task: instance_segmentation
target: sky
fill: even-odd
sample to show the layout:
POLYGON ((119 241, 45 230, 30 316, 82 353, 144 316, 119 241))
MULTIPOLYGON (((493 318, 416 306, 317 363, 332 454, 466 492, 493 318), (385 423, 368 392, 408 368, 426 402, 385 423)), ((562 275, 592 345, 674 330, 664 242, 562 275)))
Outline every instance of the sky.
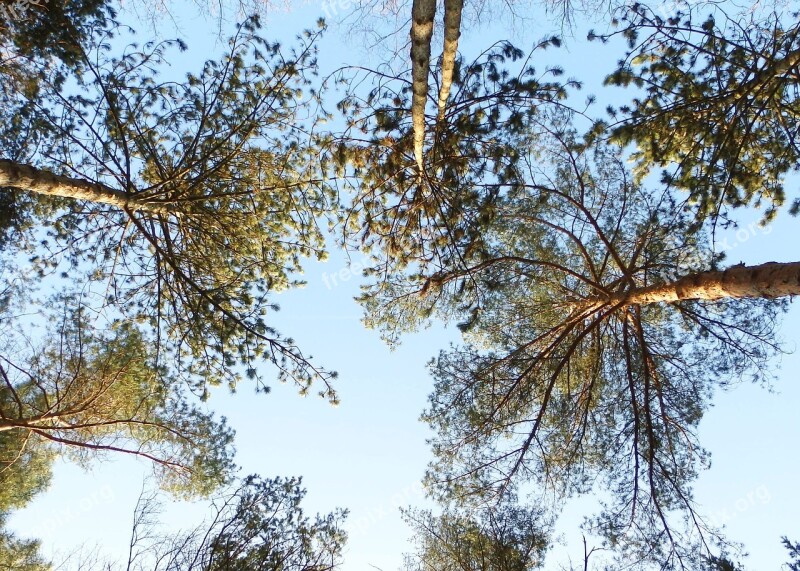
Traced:
MULTIPOLYGON (((402 522, 397 507, 431 505, 424 499, 419 482, 431 457, 425 440, 432 435, 418 419, 432 386, 425 363, 458 338, 456 327, 439 324, 405 338, 394 352, 360 322, 361 310, 353 299, 359 290, 358 268, 347 265, 363 261, 360 253, 335 249, 327 263, 307 262, 305 276, 307 287, 274 298, 282 306, 274 325, 327 368, 337 370, 341 405, 335 408, 313 395, 302 399, 291 385, 274 384, 271 394, 257 394, 244 383, 233 396, 222 388, 213 393, 208 405, 227 419, 236 432, 237 459, 242 475, 256 473, 266 477, 301 475, 307 490, 305 511, 325 513, 339 506, 350 510, 344 571, 397 570, 408 547, 409 530, 402 522)), ((787 559, 779 539, 783 534, 800 540, 796 515, 800 510, 795 480, 800 467, 797 453, 800 355, 788 354, 777 364, 775 381, 769 389, 744 383, 716 397, 700 428, 700 439, 712 454, 712 466, 695 483, 696 498, 705 512, 727 527, 730 539, 746 542, 750 569, 775 569, 787 559)), ((97 548, 114 558, 126 553, 133 509, 150 467, 130 458, 110 457, 85 469, 60 461, 51 488, 10 519, 10 526, 21 534, 39 537, 56 561, 80 548, 97 548)), ((334 22, 348 11, 344 1, 334 4, 309 3, 269 14, 265 34, 288 41, 303 28, 311 27, 327 6, 331 27, 319 46, 322 75, 348 63, 376 67, 380 50, 363 47, 369 39, 354 33, 351 25, 334 22)), ((728 251, 730 263, 797 260, 797 220, 783 211, 774 224, 764 230, 746 213, 739 228, 720 235, 718 245, 728 251)), ((597 111, 620 94, 601 90, 602 76, 619 56, 618 49, 582 42, 586 25, 578 21, 573 40, 563 49, 546 53, 548 63, 562 65, 568 74, 587 82, 580 99, 592 92, 600 97, 597 111)), ((501 18, 466 28, 460 49, 469 56, 481 51, 492 41, 509 38, 525 48, 553 29, 543 17, 513 24, 501 18)), ((208 23, 179 8, 172 10, 190 49, 173 62, 176 70, 195 69, 214 51, 216 32, 208 23)), ((569 503, 558 525, 557 540, 546 568, 554 569, 569 556, 579 557, 580 523, 594 503, 590 498, 569 503)), ((202 503, 187 504, 164 498, 163 522, 168 527, 192 527, 206 512, 202 503)), ((800 338, 800 310, 794 306, 782 323, 781 334, 790 350, 800 338)))

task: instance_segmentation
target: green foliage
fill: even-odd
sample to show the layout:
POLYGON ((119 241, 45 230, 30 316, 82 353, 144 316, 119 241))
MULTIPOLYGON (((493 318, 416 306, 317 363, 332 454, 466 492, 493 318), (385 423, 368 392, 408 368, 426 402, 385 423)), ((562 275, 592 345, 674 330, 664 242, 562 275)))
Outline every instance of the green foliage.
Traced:
MULTIPOLYGON (((28 6, 14 16, 12 10, 0 11, 0 17, 7 15, 12 16, 9 20, 0 19, 0 42, 6 54, 24 58, 55 58, 64 63, 75 66, 81 65, 83 57, 79 39, 92 34, 95 28, 106 26, 115 14, 113 10, 105 0, 69 0, 64 2, 49 3, 38 6, 28 6)), ((14 65, 14 58, 8 57, 3 60, 2 65, 14 65)))
MULTIPOLYGON (((626 296, 695 272, 716 268, 722 259, 707 248, 703 222, 739 205, 765 206, 767 221, 785 201, 785 175, 796 167, 798 25, 779 18, 749 28, 683 13, 665 21, 636 4, 623 21, 630 51, 607 83, 643 89, 643 96, 620 110, 621 120, 579 138, 563 101, 574 80, 556 81, 560 68, 537 73, 521 51, 503 42, 472 63, 457 62, 451 102, 442 121, 429 121, 423 174, 415 167, 408 82, 378 74, 378 86, 363 96, 351 90, 339 105, 348 130, 307 144, 311 108, 304 96, 316 71, 314 33, 307 33, 291 56, 259 35, 257 19, 242 24, 223 58, 178 82, 164 75, 171 49, 185 49, 181 42, 133 44, 121 54, 113 51, 120 29, 89 0, 51 18, 72 19, 75 24, 25 39, 49 18, 4 25, 15 34, 2 46, 24 56, 2 60, 0 156, 113 188, 137 203, 123 209, 68 196, 38 197, 19 189, 0 189, 2 247, 29 255, 42 273, 66 266, 73 276, 88 268, 85 290, 104 294, 80 301, 117 317, 107 332, 96 332, 80 310, 65 317, 41 349, 15 355, 19 338, 8 332, 0 388, 0 512, 22 505, 47 484, 51 461, 65 450, 82 462, 105 450, 151 457, 172 491, 208 493, 228 477, 231 432, 184 397, 180 388, 185 381, 204 398, 210 385, 236 385, 257 359, 267 359, 306 393, 315 378, 323 379, 322 394, 334 399, 328 373, 315 365, 268 324, 272 293, 297 285, 303 256, 324 257, 324 241, 317 224, 334 195, 321 181, 333 174, 354 198, 342 216, 343 240, 373 254, 362 299, 370 326, 381 327, 390 341, 437 315, 458 321, 466 344, 442 352, 430 365, 436 383, 424 418, 436 432, 428 481, 438 498, 458 506, 435 519, 428 511, 408 514, 418 532, 419 551, 408 560, 408 569, 521 571, 538 567, 547 544, 536 513, 517 508, 464 512, 533 482, 562 498, 603 489, 607 502, 588 524, 627 565, 735 569, 735 564, 698 546, 716 534, 696 511, 690 486, 709 458, 697 440, 696 429, 716 390, 745 377, 765 381, 781 302, 763 300, 637 304, 626 296), (643 187, 647 174, 664 167, 665 190, 643 187), (628 172, 620 147, 636 143, 636 171, 628 172), (674 198, 675 187, 689 192, 687 204, 674 198), (314 173, 319 152, 324 176, 314 173)), ((333 569, 342 553, 341 512, 311 521, 302 516, 300 481, 250 479, 221 503, 211 526, 141 545, 141 570, 333 569)), ((34 544, 0 538, 36 565, 34 544)), ((146 504, 138 511, 137 526, 149 526, 146 504)), ((537 48, 559 44, 551 37, 537 48)))
MULTIPOLYGON (((326 255, 317 221, 326 211, 329 193, 320 182, 304 132, 313 127, 315 43, 321 31, 303 33, 293 50, 263 39, 255 17, 240 25, 221 59, 206 62, 198 73, 176 79, 169 69, 170 51, 187 49, 179 40, 123 45, 127 31, 100 1, 56 3, 46 12, 33 10, 25 19, 2 23, 0 74, 0 158, 97 185, 98 200, 63 189, 55 196, 36 195, 31 188, 0 188, 0 247, 4 248, 0 378, 0 512, 21 507, 48 484, 52 462, 61 455, 86 464, 107 453, 125 453, 151 460, 162 487, 178 495, 207 495, 229 481, 233 467, 232 430, 198 404, 211 386, 224 383, 234 390, 245 369, 260 390, 269 390, 256 366, 259 359, 274 364, 281 380, 294 379, 305 394, 317 377, 323 379, 322 395, 336 400, 328 381, 336 375, 314 365, 293 343, 269 326, 270 313, 278 309, 269 299, 274 293, 298 285, 302 258, 326 255), (31 276, 5 263, 27 256, 47 291, 81 291, 81 296, 57 294, 43 304, 23 290, 23 278, 31 276), (33 330, 14 315, 32 311, 52 321, 45 338, 33 340, 33 330), (104 189, 130 200, 112 207, 99 200, 104 189)), ((337 554, 342 540, 331 519, 312 523, 243 512, 228 515, 246 528, 281 526, 304 551, 286 551, 287 560, 324 552, 313 543, 324 536, 337 554)), ((299 483, 247 481, 250 505, 301 498, 299 483)), ((36 545, 16 542, 17 551, 34 553, 36 545)), ((287 518, 301 517, 295 502, 287 518)))
MULTIPOLYGON (((27 161, 47 130, 47 121, 42 119, 41 97, 47 84, 62 86, 72 76, 80 76, 86 69, 85 41, 113 25, 114 12, 104 0, 71 0, 63 2, 43 3, 39 7, 29 6, 21 13, 7 21, 0 19, 0 105, 3 121, 0 131, 0 157, 17 161, 27 161)), ((33 207, 29 202, 16 200, 18 210, 17 215, 24 218, 25 210, 19 206, 33 207)), ((0 189, 0 193, 6 194, 10 189, 0 189)), ((0 16, 12 14, 4 10, 0 16)))
POLYGON ((735 561, 731 560, 724 556, 711 556, 707 558, 706 565, 702 568, 707 571, 743 571, 742 567, 738 565, 735 561))
MULTIPOLYGON (((641 94, 613 114, 619 120, 611 125, 611 138, 623 145, 634 143, 638 177, 662 167, 664 181, 687 192, 699 218, 723 216, 726 208, 752 205, 765 208, 764 221, 769 221, 786 199, 785 177, 800 166, 800 155, 795 132, 800 113, 797 66, 800 55, 796 15, 774 13, 760 20, 747 13, 739 19, 727 16, 721 9, 701 18, 691 9, 664 20, 644 5, 636 4, 621 18, 621 33, 627 41, 630 51, 605 82, 612 85, 636 87, 641 94)), ((800 198, 794 197, 792 204, 793 214, 800 208, 800 198)))
POLYGON ((104 570, 124 569, 133 571, 332 571, 340 566, 346 535, 341 527, 347 513, 339 510, 312 519, 305 515, 301 506, 305 491, 299 478, 264 479, 249 475, 233 491, 220 496, 215 500, 213 514, 209 521, 189 531, 166 535, 159 534, 154 517, 159 508, 154 496, 141 497, 137 506, 132 533, 131 554, 127 566, 103 565, 104 570))
MULTIPOLYGON (((236 494, 236 503, 231 511, 223 515, 223 521, 228 525, 217 525, 216 532, 208 541, 197 547, 203 561, 200 568, 209 571, 247 571, 251 569, 263 569, 267 571, 325 571, 336 568, 340 562, 346 535, 340 527, 347 513, 339 510, 323 516, 317 516, 312 520, 305 516, 300 506, 305 493, 299 478, 264 480, 250 476, 236 494)), ((182 566, 175 569, 186 569, 182 566)))
MULTIPOLYGON (((50 481, 52 464, 55 454, 38 436, 22 430, 5 430, 0 433, 0 513, 23 507, 38 493, 46 489, 50 481)), ((0 401, 5 409, 10 391, 4 387, 0 394, 0 401)))
POLYGON ((626 169, 620 146, 580 136, 572 126, 575 114, 561 104, 565 85, 542 83, 527 62, 518 76, 502 69, 522 54, 505 44, 471 66, 460 65, 454 80, 454 98, 446 121, 431 127, 425 176, 416 177, 406 92, 386 79, 363 100, 351 95, 339 105, 367 140, 361 145, 338 144, 333 159, 340 176, 354 176, 355 201, 345 220, 345 236, 359 242, 375 256, 367 275, 375 279, 361 297, 368 325, 382 327, 390 340, 427 322, 433 314, 458 321, 467 345, 442 352, 430 365, 436 384, 424 417, 437 435, 432 441, 435 459, 426 478, 437 499, 469 507, 530 483, 558 492, 561 497, 604 490, 605 505, 587 524, 623 562, 693 568, 703 564, 708 539, 724 539, 696 512, 691 483, 709 459, 697 440, 696 429, 716 390, 748 376, 761 382, 769 378, 767 363, 777 349, 773 329, 785 302, 768 300, 691 301, 642 304, 630 301, 635 292, 718 266, 722 258, 707 248, 708 239, 693 207, 673 198, 674 183, 652 191, 626 169))
MULTIPOLYGON (((560 74, 557 68, 536 72, 523 52, 508 43, 501 43, 488 50, 474 63, 456 62, 451 99, 442 122, 430 117, 426 132, 431 140, 426 146, 424 177, 419 178, 414 158, 412 125, 409 111, 410 83, 379 76, 379 85, 363 97, 351 92, 338 106, 348 121, 348 130, 333 142, 329 166, 355 198, 342 217, 344 240, 371 252, 375 263, 364 273, 375 278, 375 284, 365 290, 362 300, 368 308, 385 310, 382 321, 367 318, 368 325, 383 328, 388 337, 395 340, 399 329, 414 329, 434 308, 401 290, 403 273, 431 274, 440 265, 456 264, 461 256, 481 247, 484 240, 481 229, 494 217, 496 200, 519 182, 523 159, 517 145, 540 116, 542 107, 565 98, 567 88, 575 83, 545 81, 560 74), (512 74, 503 67, 517 61, 519 69, 512 74), (392 297, 392 306, 380 305, 383 298, 392 297), (408 311, 414 306, 420 313, 408 311)), ((558 44, 557 37, 539 43, 537 50, 558 44)), ((348 78, 355 86, 360 82, 348 78)))
POLYGON ((106 452, 123 452, 152 460, 164 487, 178 494, 205 495, 227 481, 232 470, 232 431, 183 396, 180 383, 156 363, 157 347, 129 322, 116 322, 108 332, 98 333, 81 312, 67 311, 53 333, 37 348, 29 352, 14 349, 25 346, 25 339, 6 326, 1 339, 8 353, 0 358, 0 432, 3 490, 0 494, 0 509, 19 508, 47 485, 51 464, 57 455, 64 454, 80 462, 86 462, 106 452))
POLYGON ((5 516, 0 510, 0 571, 51 571, 52 567, 41 558, 38 553, 39 545, 37 541, 25 540, 21 540, 16 537, 5 529, 5 516))
MULTIPOLYGON (((227 383, 232 389, 241 379, 240 366, 262 359, 276 366, 280 380, 293 379, 305 393, 317 377, 323 380, 322 395, 335 399, 329 380, 336 375, 312 364, 296 345, 269 326, 269 314, 278 308, 268 300, 273 293, 303 283, 296 279, 302 257, 326 255, 317 220, 325 211, 328 196, 314 172, 313 154, 304 141, 315 93, 310 82, 316 68, 314 43, 320 32, 307 32, 293 51, 260 38, 258 20, 249 19, 229 42, 226 56, 177 82, 164 76, 170 49, 186 47, 180 42, 132 44, 120 54, 112 49, 121 30, 110 20, 100 20, 84 38, 73 38, 81 52, 77 61, 38 57, 21 60, 19 75, 38 78, 34 90, 13 90, 10 101, 0 101, 0 111, 12 119, 0 129, 0 155, 31 162, 46 170, 105 185, 154 208, 121 209, 90 201, 27 195, 19 188, 5 199, 28 216, 24 224, 3 223, 29 231, 19 243, 43 271, 63 261, 73 276, 88 268, 90 281, 109 293, 99 302, 153 329, 160 344, 162 363, 177 363, 176 370, 203 396, 209 385, 227 383), (33 230, 47 229, 46 241, 35 241, 33 230)), ((259 375, 258 387, 268 389, 259 375)))
MULTIPOLYGON (((748 375, 763 381, 768 375, 765 365, 776 350, 773 328, 784 303, 764 300, 635 304, 625 298, 641 288, 668 283, 687 273, 713 268, 721 259, 705 248, 705 236, 694 227, 691 212, 675 203, 668 189, 657 193, 640 186, 627 171, 619 148, 597 142, 587 148, 571 127, 568 113, 539 108, 513 139, 516 155, 514 176, 492 184, 491 216, 480 218, 481 203, 465 193, 463 217, 479 240, 453 241, 448 224, 417 231, 422 244, 441 240, 446 246, 431 248, 431 259, 405 264, 410 247, 402 250, 399 260, 363 298, 369 319, 394 331, 424 322, 434 310, 459 321, 468 345, 442 352, 430 366, 436 383, 424 418, 436 432, 428 483, 440 499, 469 505, 502 495, 530 481, 566 496, 602 489, 609 493, 606 505, 589 524, 623 560, 691 567, 703 561, 695 538, 715 533, 695 510, 690 487, 699 469, 708 465, 708 456, 697 441, 696 430, 715 390, 748 375)), ((477 161, 474 177, 478 181, 488 162, 477 161)))
POLYGON ((434 516, 429 511, 408 511, 404 512, 405 520, 414 528, 417 551, 407 556, 403 570, 408 571, 529 571, 542 568, 544 554, 548 546, 547 530, 541 519, 541 514, 535 511, 506 504, 489 508, 484 508, 475 513, 463 514, 446 510, 442 515, 434 516))
POLYGON ((696 438, 696 429, 716 389, 748 375, 764 380, 766 365, 776 348, 773 336, 776 315, 783 306, 770 301, 683 302, 640 306, 626 302, 625 292, 671 280, 715 259, 687 231, 691 219, 664 194, 647 192, 632 181, 615 149, 599 146, 586 149, 564 134, 551 143, 538 139, 539 159, 527 174, 529 183, 499 202, 493 223, 483 228, 485 247, 463 267, 448 267, 433 276, 435 302, 460 308, 467 345, 442 352, 430 366, 436 383, 424 418, 435 431, 433 464, 427 479, 441 497, 468 502, 499 494, 530 481, 568 495, 604 490, 609 495, 601 512, 588 523, 626 561, 645 560, 692 567, 700 552, 691 537, 713 532, 695 510, 690 486, 699 469, 708 465, 708 456, 696 438))

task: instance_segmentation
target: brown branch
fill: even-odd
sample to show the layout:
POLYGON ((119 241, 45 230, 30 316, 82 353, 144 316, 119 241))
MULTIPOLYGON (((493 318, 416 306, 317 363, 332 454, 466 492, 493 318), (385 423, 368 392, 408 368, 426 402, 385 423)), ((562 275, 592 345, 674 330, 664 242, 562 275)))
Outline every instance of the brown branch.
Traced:
POLYGON ((167 215, 171 214, 178 215, 173 205, 166 205, 153 201, 142 200, 134 194, 127 193, 96 182, 64 176, 36 168, 30 165, 0 159, 0 187, 11 187, 26 191, 44 195, 83 200, 113 206, 121 210, 138 211, 167 215))

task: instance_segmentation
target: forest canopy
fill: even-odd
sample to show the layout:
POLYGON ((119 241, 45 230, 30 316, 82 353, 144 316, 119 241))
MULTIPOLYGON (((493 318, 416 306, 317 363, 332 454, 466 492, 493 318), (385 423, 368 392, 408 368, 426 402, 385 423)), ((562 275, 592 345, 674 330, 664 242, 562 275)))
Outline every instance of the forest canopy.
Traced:
MULTIPOLYGON (((701 508, 693 487, 711 461, 698 428, 719 394, 745 380, 770 387, 782 352, 781 318, 800 289, 800 259, 732 264, 716 246, 717 233, 749 215, 765 226, 800 212, 793 173, 799 169, 797 84, 800 79, 800 26, 790 6, 660 6, 603 4, 609 22, 587 37, 547 33, 463 48, 482 3, 416 0, 392 7, 406 16, 404 69, 391 62, 322 70, 320 46, 332 32, 321 20, 285 44, 271 38, 265 2, 228 2, 209 24, 222 31, 227 10, 246 9, 215 57, 150 28, 153 39, 140 41, 129 25, 137 18, 126 6, 97 0, 69 0, 0 11, 0 345, 0 569, 53 570, 35 539, 18 538, 5 521, 46 490, 60 458, 88 466, 110 455, 128 455, 152 464, 158 485, 175 497, 216 498, 212 522, 175 535, 155 535, 155 497, 143 496, 135 512, 128 568, 185 569, 334 569, 343 565, 343 510, 308 520, 298 506, 304 494, 299 478, 237 478, 234 430, 213 408, 215 386, 268 393, 275 379, 339 404, 337 374, 276 328, 277 295, 304 286, 303 268, 340 247, 367 256, 359 298, 365 323, 394 347, 409 333, 434 324, 455 325, 462 342, 432 350, 430 397, 421 418, 430 430, 431 459, 423 484, 437 511, 412 508, 403 512, 416 537, 405 570, 520 570, 545 568, 559 514, 572 497, 597 497, 600 507, 585 516, 582 568, 737 569, 737 547, 701 508), (544 56, 580 41, 614 51, 619 61, 603 61, 614 105, 576 104, 582 81, 544 56)), ((560 4, 545 6, 566 23, 599 6, 560 4)), ((175 7, 143 6, 152 26, 154 14, 175 7)), ((352 12, 363 15, 377 4, 359 1, 352 12)), ((782 538, 792 558, 798 546, 782 538)), ((515 15, 518 2, 502 6, 515 15)))

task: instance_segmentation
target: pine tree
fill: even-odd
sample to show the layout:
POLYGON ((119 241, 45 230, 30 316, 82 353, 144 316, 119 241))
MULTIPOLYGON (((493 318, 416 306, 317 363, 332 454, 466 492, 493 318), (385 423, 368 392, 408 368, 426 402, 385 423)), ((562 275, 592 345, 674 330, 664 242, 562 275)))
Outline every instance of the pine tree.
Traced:
MULTIPOLYGON (((616 111, 609 129, 612 138, 622 144, 636 143, 637 176, 662 168, 664 182, 687 192, 699 218, 724 216, 728 208, 751 205, 764 208, 765 220, 771 220, 786 200, 786 176, 798 168, 800 155, 795 133, 798 120, 798 65, 800 61, 800 28, 794 15, 777 11, 758 18, 748 11, 738 16, 720 10, 690 9, 663 19, 645 4, 635 4, 619 19, 620 30, 612 35, 597 36, 607 42, 614 35, 623 35, 630 49, 607 80, 607 84, 640 88, 644 93, 616 111)), ((800 199, 791 197, 793 214, 800 208, 800 199)))
POLYGON ((542 521, 541 514, 535 510, 516 507, 510 503, 465 513, 449 510, 437 516, 428 511, 404 511, 404 519, 415 530, 414 541, 418 550, 406 556, 404 571, 529 571, 542 568, 544 555, 548 545, 547 527, 542 521))
POLYGON ((65 313, 42 341, 35 343, 6 325, 0 335, 6 353, 0 359, 0 441, 2 445, 0 510, 20 508, 48 484, 51 464, 61 454, 78 461, 92 460, 105 453, 125 453, 152 461, 164 487, 178 493, 207 495, 230 478, 232 471, 232 432, 225 424, 199 408, 186 395, 181 383, 166 369, 157 365, 157 347, 136 328, 126 321, 111 325, 108 331, 98 333, 80 309, 75 310, 65 301, 65 313))
POLYGON ((342 527, 347 511, 338 510, 311 518, 305 515, 301 504, 306 492, 300 478, 279 478, 267 479, 256 476, 249 476, 215 497, 211 517, 192 529, 166 534, 159 531, 157 517, 159 503, 156 495, 143 492, 135 510, 129 557, 125 562, 114 561, 83 567, 88 571, 113 571, 120 569, 136 571, 333 571, 341 565, 346 535, 342 527))
POLYGON ((4 63, 4 77, 31 78, 30 85, 15 84, 0 102, 0 110, 7 118, 0 131, 0 192, 13 211, 5 225, 18 232, 13 243, 40 266, 42 274, 56 267, 106 294, 98 303, 152 328, 160 346, 160 364, 169 363, 202 395, 208 385, 226 383, 233 387, 241 379, 240 365, 266 389, 255 363, 261 359, 273 364, 282 380, 293 379, 305 393, 315 379, 322 379, 321 393, 335 399, 329 380, 334 374, 313 364, 290 339, 280 335, 268 323, 276 306, 268 300, 273 293, 296 285, 302 257, 324 257, 323 238, 317 225, 329 198, 315 173, 303 129, 312 103, 302 98, 316 67, 313 43, 320 32, 307 32, 291 55, 258 35, 258 20, 247 20, 230 41, 226 56, 177 82, 162 75, 171 49, 186 47, 180 42, 165 41, 130 47, 118 55, 105 40, 123 31, 110 19, 97 19, 83 37, 70 37, 75 57, 58 59, 42 49, 4 63))

